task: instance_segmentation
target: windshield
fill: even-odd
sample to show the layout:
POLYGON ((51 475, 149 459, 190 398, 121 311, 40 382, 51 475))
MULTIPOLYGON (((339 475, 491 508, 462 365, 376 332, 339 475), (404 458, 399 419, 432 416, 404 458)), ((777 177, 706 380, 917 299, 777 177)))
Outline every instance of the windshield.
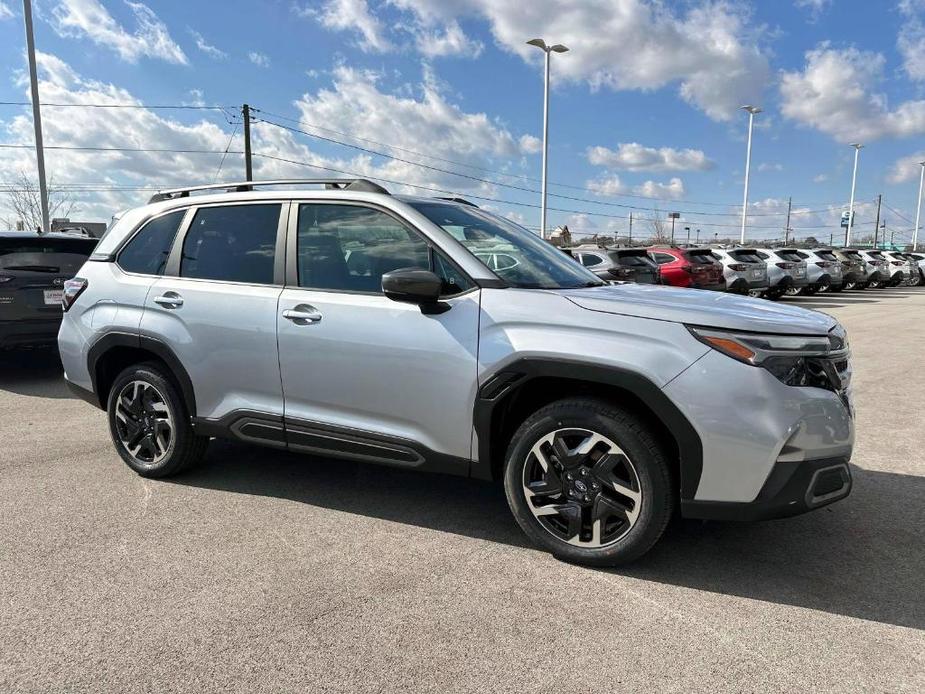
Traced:
POLYGON ((552 289, 598 286, 604 283, 570 257, 529 231, 513 223, 474 207, 450 204, 411 201, 409 205, 446 231, 459 241, 477 258, 498 276, 513 287, 552 289))

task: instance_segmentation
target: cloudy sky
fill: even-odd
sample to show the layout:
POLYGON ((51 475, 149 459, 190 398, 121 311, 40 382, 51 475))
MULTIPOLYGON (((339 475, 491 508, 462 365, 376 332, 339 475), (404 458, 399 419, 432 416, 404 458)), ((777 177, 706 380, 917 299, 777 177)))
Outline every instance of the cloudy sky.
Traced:
MULTIPOLYGON (((380 179, 393 189, 422 194, 460 194, 536 229, 539 223, 538 197, 542 119, 542 53, 524 42, 536 36, 571 47, 568 53, 554 56, 550 122, 550 222, 585 231, 626 232, 630 212, 647 235, 652 228, 645 220, 676 210, 701 239, 739 234, 747 116, 738 107, 747 103, 761 105, 754 136, 749 217, 751 238, 781 237, 788 200, 792 195, 795 233, 827 240, 849 195, 854 141, 863 142, 857 187, 856 226, 861 233, 873 232, 876 195, 883 193, 882 218, 898 240, 911 236, 921 160, 925 157, 925 0, 824 0, 648 2, 637 0, 283 0, 202 2, 106 0, 34 0, 41 95, 43 113, 49 175, 79 201, 81 219, 105 220, 116 210, 141 203, 158 186, 243 179, 240 104, 257 108, 253 137, 257 178, 359 174, 380 179)), ((28 86, 21 7, 17 0, 0 0, 0 185, 34 172, 33 136, 28 86)), ((0 226, 9 217, 0 193, 0 226)))

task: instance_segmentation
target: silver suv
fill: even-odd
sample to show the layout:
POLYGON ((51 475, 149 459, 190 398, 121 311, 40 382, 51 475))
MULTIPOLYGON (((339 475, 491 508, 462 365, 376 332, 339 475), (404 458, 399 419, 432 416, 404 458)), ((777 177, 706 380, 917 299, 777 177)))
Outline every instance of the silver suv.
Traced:
POLYGON ((75 392, 107 412, 114 446, 127 465, 146 478, 172 475, 202 458, 211 437, 223 437, 322 456, 326 465, 349 459, 502 482, 514 517, 532 541, 566 560, 602 565, 630 561, 652 548, 676 510, 691 518, 758 519, 795 515, 846 497, 852 485, 848 464, 854 440, 848 345, 843 327, 826 314, 736 297, 653 285, 609 285, 531 232, 463 201, 396 196, 365 180, 249 183, 167 191, 117 219, 77 277, 66 283, 59 345, 67 381, 75 392), (501 248, 518 262, 489 266, 484 259, 501 248))

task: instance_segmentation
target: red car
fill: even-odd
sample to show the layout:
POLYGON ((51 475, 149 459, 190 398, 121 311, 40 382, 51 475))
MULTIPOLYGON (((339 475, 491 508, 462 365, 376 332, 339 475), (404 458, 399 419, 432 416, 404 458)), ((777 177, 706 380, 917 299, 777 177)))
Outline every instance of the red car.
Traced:
POLYGON ((671 286, 725 291, 726 285, 721 262, 714 257, 709 248, 680 248, 679 247, 652 247, 648 249, 649 256, 660 266, 662 283, 671 286))

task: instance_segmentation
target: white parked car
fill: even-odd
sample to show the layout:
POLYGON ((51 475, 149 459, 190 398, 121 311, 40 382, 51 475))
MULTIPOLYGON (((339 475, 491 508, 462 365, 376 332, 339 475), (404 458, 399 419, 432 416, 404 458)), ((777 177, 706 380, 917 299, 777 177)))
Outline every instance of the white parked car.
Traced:
POLYGON ((769 288, 768 269, 764 260, 758 256, 755 249, 745 248, 739 248, 725 249, 717 248, 712 250, 713 255, 723 266, 724 277, 726 281, 727 291, 752 296, 762 296, 769 288))
POLYGON ((768 299, 777 299, 789 291, 794 292, 808 285, 807 270, 807 262, 797 253, 796 249, 788 248, 759 248, 754 251, 766 263, 769 281, 769 288, 765 294, 768 299))

